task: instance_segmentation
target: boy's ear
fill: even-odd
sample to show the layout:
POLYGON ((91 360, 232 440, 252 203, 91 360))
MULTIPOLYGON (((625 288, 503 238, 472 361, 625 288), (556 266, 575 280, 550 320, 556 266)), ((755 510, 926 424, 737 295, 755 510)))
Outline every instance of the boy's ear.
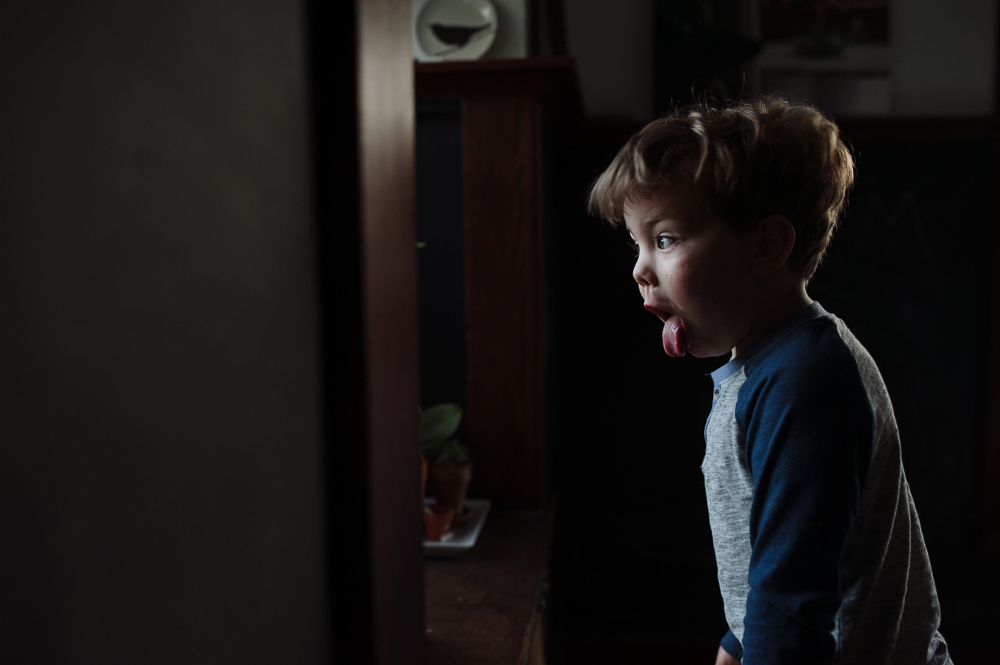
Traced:
POLYGON ((795 244, 796 232, 790 221, 782 215, 770 215, 759 222, 755 230, 756 242, 755 250, 752 259, 752 271, 754 276, 762 277, 772 274, 785 264, 795 244))

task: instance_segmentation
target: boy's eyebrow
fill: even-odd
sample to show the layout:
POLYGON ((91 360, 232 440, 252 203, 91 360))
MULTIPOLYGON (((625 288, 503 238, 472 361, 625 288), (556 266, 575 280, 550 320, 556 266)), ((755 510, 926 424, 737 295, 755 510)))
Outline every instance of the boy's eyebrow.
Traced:
MULTIPOLYGON (((638 228, 636 232, 640 232, 658 223, 664 219, 663 216, 655 216, 648 219, 640 221, 636 224, 638 228)), ((633 230, 626 223, 624 225, 629 235, 634 238, 633 230)))
POLYGON ((664 221, 668 221, 668 215, 658 211, 653 215, 646 219, 639 221, 638 225, 640 229, 652 226, 664 221))

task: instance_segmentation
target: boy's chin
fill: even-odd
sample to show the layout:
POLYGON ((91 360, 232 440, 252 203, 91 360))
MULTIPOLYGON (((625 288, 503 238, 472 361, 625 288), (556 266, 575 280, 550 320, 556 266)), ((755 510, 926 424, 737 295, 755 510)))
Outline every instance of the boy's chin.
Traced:
POLYGON ((726 349, 704 348, 693 344, 687 351, 687 355, 688 355, 698 358, 713 358, 731 355, 733 349, 726 349))

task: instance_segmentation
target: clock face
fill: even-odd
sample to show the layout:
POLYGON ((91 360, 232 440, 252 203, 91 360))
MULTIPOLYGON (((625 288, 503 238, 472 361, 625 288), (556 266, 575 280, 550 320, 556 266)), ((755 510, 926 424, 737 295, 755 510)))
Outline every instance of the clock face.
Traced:
POLYGON ((480 58, 491 46, 495 38, 497 27, 497 12, 491 0, 429 0, 419 11, 415 27, 415 38, 420 60, 430 61, 447 60, 471 60, 480 58))

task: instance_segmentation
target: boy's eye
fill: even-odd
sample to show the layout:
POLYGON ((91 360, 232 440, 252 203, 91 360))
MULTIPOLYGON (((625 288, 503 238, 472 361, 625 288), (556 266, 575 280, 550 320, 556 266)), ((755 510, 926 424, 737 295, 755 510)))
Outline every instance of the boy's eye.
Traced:
POLYGON ((664 250, 670 247, 676 240, 665 235, 661 235, 656 238, 656 245, 659 250, 664 250))

